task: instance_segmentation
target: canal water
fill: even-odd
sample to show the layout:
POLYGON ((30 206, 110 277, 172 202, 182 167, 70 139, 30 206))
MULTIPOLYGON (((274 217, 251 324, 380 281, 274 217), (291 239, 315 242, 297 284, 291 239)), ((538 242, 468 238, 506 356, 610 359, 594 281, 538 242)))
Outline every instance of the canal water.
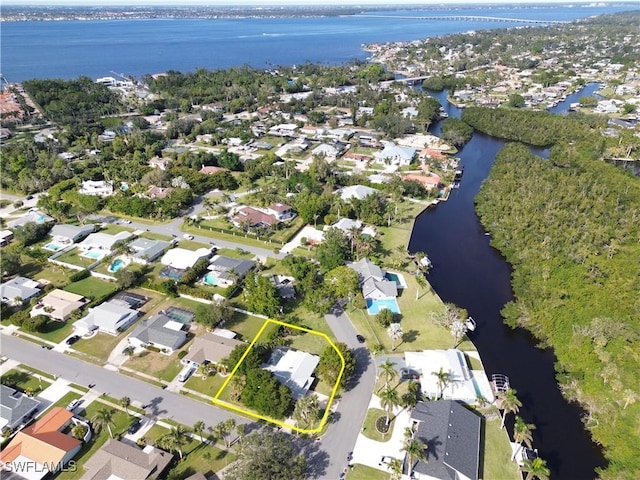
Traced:
MULTIPOLYGON (((504 145, 504 141, 477 132, 459 153, 464 172, 460 187, 452 191, 448 200, 426 210, 417 217, 409 246, 409 252, 424 251, 434 264, 427 278, 442 300, 466 308, 477 323, 477 329, 468 335, 480 353, 487 375, 495 373, 506 374, 523 405, 519 413, 527 423, 535 423, 534 446, 550 468, 552 479, 590 479, 595 477, 594 468, 607 464, 601 451, 592 441, 580 419, 584 412, 578 405, 568 403, 562 396, 555 380, 554 365, 556 359, 552 351, 537 348, 535 340, 525 329, 512 329, 504 325, 500 313, 504 304, 514 298, 510 283, 511 267, 496 249, 490 247, 490 239, 475 213, 474 199, 489 172, 498 152, 504 145)), ((442 104, 449 116, 459 117, 460 110, 447 102, 445 92, 431 92, 442 104)), ((555 108, 559 113, 578 100, 570 97, 555 108)), ((437 122, 431 130, 437 135, 441 129, 437 122)), ((589 94, 597 88, 590 89, 577 95, 589 94)))

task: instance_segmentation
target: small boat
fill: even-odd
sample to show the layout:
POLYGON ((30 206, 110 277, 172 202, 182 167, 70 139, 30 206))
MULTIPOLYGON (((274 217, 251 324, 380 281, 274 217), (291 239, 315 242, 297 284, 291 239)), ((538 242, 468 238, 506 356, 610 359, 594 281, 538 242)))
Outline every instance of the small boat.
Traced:
POLYGON ((432 267, 432 263, 430 259, 425 255, 419 262, 422 267, 428 269, 432 267))
POLYGON ((458 182, 460 181, 462 177, 464 172, 463 169, 458 169, 455 171, 454 178, 454 182, 458 182))
POLYGON ((468 330, 470 331, 474 331, 476 328, 476 323, 474 319, 470 316, 469 316, 465 322, 465 324, 468 330))

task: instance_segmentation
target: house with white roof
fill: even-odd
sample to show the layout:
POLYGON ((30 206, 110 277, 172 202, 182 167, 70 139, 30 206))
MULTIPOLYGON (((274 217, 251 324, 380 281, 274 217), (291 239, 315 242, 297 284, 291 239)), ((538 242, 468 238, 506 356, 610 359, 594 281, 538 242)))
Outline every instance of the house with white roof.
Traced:
POLYGON ((298 128, 298 124, 280 124, 274 126, 269 129, 269 133, 270 135, 291 137, 295 135, 296 131, 298 128))
POLYGON ((255 268, 255 262, 250 260, 233 258, 221 255, 215 255, 208 267, 209 272, 205 277, 205 282, 210 285, 214 284, 221 287, 227 287, 236 283, 244 278, 251 269, 255 268))
POLYGON ((80 309, 90 301, 81 295, 59 289, 55 289, 42 298, 30 311, 30 316, 33 317, 40 315, 44 315, 49 317, 54 320, 61 321, 65 321, 74 312, 80 309))
POLYGON ((160 349, 164 353, 169 355, 175 350, 181 347, 188 339, 187 332, 188 326, 169 317, 163 314, 157 314, 150 318, 141 322, 130 336, 128 340, 131 345, 135 347, 143 347, 152 346, 160 349))
POLYGON ((427 350, 416 352, 405 352, 405 363, 408 370, 419 374, 421 387, 423 395, 430 398, 438 398, 441 392, 436 374, 441 370, 450 375, 450 381, 444 388, 442 392, 443 399, 460 400, 472 404, 476 402, 478 397, 482 396, 489 402, 494 402, 494 396, 488 379, 484 370, 477 370, 471 371, 468 366, 463 352, 457 349, 450 349, 446 350, 427 350))
POLYGON ((91 251, 99 251, 105 254, 109 254, 112 250, 115 244, 125 240, 131 236, 130 232, 123 231, 113 235, 101 232, 93 233, 87 236, 82 242, 78 244, 78 248, 86 252, 91 251))
POLYGON ((338 191, 343 201, 348 201, 354 198, 361 200, 365 198, 370 195, 378 192, 378 190, 367 186, 359 185, 353 185, 351 186, 344 187, 338 191))
POLYGON ((55 221, 51 216, 47 215, 36 208, 32 208, 26 213, 20 217, 14 219, 7 222, 7 226, 12 229, 20 228, 24 226, 28 223, 35 223, 39 225, 55 221))
POLYGON ((49 234, 53 238, 53 242, 60 245, 69 245, 77 242, 83 239, 93 232, 96 225, 90 224, 79 226, 63 224, 58 224, 53 226, 53 227, 49 234))
POLYGON ((134 252, 130 257, 133 262, 145 265, 152 262, 161 256, 171 244, 170 242, 139 237, 127 245, 128 248, 134 252))
POLYGON ((87 315, 74 323, 74 329, 83 334, 96 330, 113 335, 117 335, 122 331, 129 327, 138 317, 139 313, 137 310, 131 309, 129 304, 125 300, 113 299, 90 309, 87 315))
POLYGON ((211 254, 211 250, 206 248, 200 248, 194 251, 189 250, 177 247, 166 252, 160 261, 164 265, 172 267, 181 270, 185 270, 194 266, 199 259, 209 257, 211 254))
POLYGON ((39 283, 28 278, 18 276, 4 283, 0 284, 0 297, 2 302, 12 306, 19 306, 23 304, 41 293, 41 287, 39 283))
POLYGON ((383 150, 374 154, 374 158, 376 162, 385 165, 400 167, 410 165, 412 162, 416 153, 416 149, 406 146, 401 146, 389 141, 382 140, 381 142, 384 146, 383 150))
POLYGON ((340 152, 335 146, 327 144, 321 144, 314 148, 311 152, 313 156, 321 157, 327 160, 334 160, 338 157, 340 152))
POLYGON ((100 196, 108 196, 113 195, 114 191, 113 182, 111 181, 98 181, 88 180, 82 182, 82 185, 78 192, 85 195, 100 196))
POLYGON ((273 373, 280 383, 290 388, 293 397, 297 400, 307 394, 314 381, 313 373, 319 362, 319 356, 296 350, 283 347, 279 347, 273 350, 268 363, 262 365, 263 368, 273 373))

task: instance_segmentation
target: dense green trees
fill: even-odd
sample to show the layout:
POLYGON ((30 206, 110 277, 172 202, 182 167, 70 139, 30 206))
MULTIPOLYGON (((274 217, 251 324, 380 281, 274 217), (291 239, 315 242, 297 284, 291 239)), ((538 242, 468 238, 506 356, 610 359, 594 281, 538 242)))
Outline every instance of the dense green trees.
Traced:
POLYGON ((292 395, 290 389, 285 385, 281 385, 272 373, 261 368, 257 368, 248 371, 246 375, 246 383, 241 396, 243 403, 247 406, 255 410, 259 413, 274 418, 280 419, 285 417, 291 413, 294 404, 292 395))
POLYGON ((250 273, 246 278, 244 284, 244 295, 247 303, 247 307, 250 311, 273 317, 277 316, 281 310, 280 298, 278 294, 275 286, 268 277, 254 273, 250 273))
POLYGON ((318 377, 326 383, 331 386, 335 384, 342 368, 342 362, 340 355, 344 358, 345 368, 340 381, 341 386, 346 386, 355 369, 356 361, 350 349, 344 343, 338 342, 336 345, 341 355, 331 346, 326 347, 321 356, 317 371, 318 377))

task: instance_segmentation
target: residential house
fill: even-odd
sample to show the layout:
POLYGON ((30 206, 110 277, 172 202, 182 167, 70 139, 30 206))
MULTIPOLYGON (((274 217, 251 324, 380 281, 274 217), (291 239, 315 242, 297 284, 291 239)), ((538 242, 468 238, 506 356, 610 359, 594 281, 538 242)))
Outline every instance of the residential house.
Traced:
POLYGON ((131 232, 123 231, 113 235, 100 232, 89 234, 82 242, 78 244, 78 248, 85 252, 92 251, 98 251, 106 255, 110 254, 116 244, 125 240, 131 236, 131 232))
POLYGON ((88 180, 82 182, 82 185, 79 191, 80 194, 96 196, 101 196, 101 197, 113 195, 114 191, 113 182, 111 181, 96 181, 88 180))
POLYGON ((211 272, 206 275, 206 283, 210 285, 214 285, 222 287, 227 287, 236 283, 244 278, 248 272, 255 267, 255 262, 250 260, 233 258, 221 255, 215 255, 207 269, 211 272))
POLYGON ((312 155, 324 158, 328 161, 332 161, 336 159, 339 155, 339 150, 335 146, 327 144, 321 144, 311 151, 312 155))
POLYGON ((338 191, 343 201, 348 201, 354 198, 359 200, 363 200, 365 198, 370 195, 378 192, 378 190, 367 186, 359 185, 351 185, 353 186, 344 187, 338 191))
POLYGON ((441 179, 439 175, 432 173, 428 175, 416 174, 408 174, 402 175, 402 180, 407 181, 414 181, 418 182, 427 190, 431 190, 438 187, 441 183, 441 179))
POLYGON ((168 170, 171 167, 172 159, 168 157, 163 157, 155 156, 148 161, 148 165, 152 168, 157 168, 164 171, 168 170))
POLYGON ((41 293, 41 287, 39 283, 27 278, 18 276, 4 283, 0 284, 0 297, 2 302, 12 306, 20 306, 41 293))
POLYGON ((398 167, 407 166, 411 164, 417 151, 412 147, 396 145, 395 143, 383 140, 381 142, 384 146, 383 150, 374 154, 374 158, 377 163, 398 167))
POLYGON ((269 129, 269 134, 272 135, 278 136, 293 137, 296 133, 297 128, 298 130, 298 124, 280 124, 274 126, 269 129))
MULTIPOLYGON (((479 474, 481 416, 470 410, 461 403, 450 400, 438 400, 440 401, 419 402, 411 412, 413 437, 423 443, 426 447, 424 452, 426 461, 419 460, 411 469, 413 476, 416 480, 478 480, 479 474)), ((409 460, 407 456, 405 468, 409 460)))
POLYGON ((139 195, 144 198, 153 199, 162 199, 166 198, 174 191, 174 187, 160 187, 152 185, 143 193, 139 195))
POLYGON ((53 226, 53 227, 49 234, 53 239, 53 243, 60 245, 70 245, 80 241, 85 238, 95 230, 95 225, 91 224, 83 225, 79 226, 63 224, 58 224, 53 226))
POLYGON ((386 278, 386 272, 365 257, 357 262, 347 262, 347 266, 357 272, 364 299, 372 301, 389 298, 396 298, 398 294, 397 283, 386 278))
POLYGON ((61 432, 70 425, 77 422, 73 417, 72 413, 61 407, 54 407, 39 420, 18 432, 16 435, 0 454, 0 462, 5 465, 5 469, 14 462, 32 462, 34 467, 26 478, 33 480, 40 479, 63 468, 80 450, 83 443, 69 435, 61 432))
POLYGON ((129 337, 129 343, 136 347, 154 346, 166 354, 170 354, 175 350, 181 347, 188 339, 188 326, 173 319, 163 314, 157 314, 152 317, 141 322, 129 337))
POLYGON ((39 300, 37 304, 31 309, 30 316, 33 317, 40 315, 44 315, 54 320, 61 321, 66 321, 71 314, 81 308, 89 302, 89 300, 80 295, 59 289, 55 289, 39 300))
POLYGON ((247 228, 251 229, 256 228, 267 228, 279 222, 275 216, 252 207, 248 206, 243 206, 237 210, 235 215, 232 217, 231 221, 236 228, 247 228))
POLYGON ((373 237, 375 237, 376 233, 374 228, 369 226, 364 225, 361 221, 347 218, 342 218, 332 225, 323 227, 325 231, 331 228, 336 228, 340 230, 344 233, 349 237, 351 237, 355 229, 358 235, 363 235, 373 237))
POLYGON ((401 113, 404 118, 413 119, 417 117, 419 113, 416 107, 407 107, 403 109, 402 108, 401 113))
POLYGON ((215 364, 219 363, 230 355, 234 348, 240 345, 245 345, 242 341, 217 334, 216 332, 209 332, 202 336, 196 338, 190 347, 187 355, 181 361, 186 364, 190 362, 199 365, 205 363, 211 363, 215 364))
POLYGON ((8 245, 10 241, 14 239, 14 234, 12 231, 8 230, 0 230, 0 246, 4 246, 8 245))
POLYGON ((267 363, 262 365, 263 368, 273 373, 280 383, 290 388, 293 397, 297 400, 306 395, 314 381, 313 372, 318 365, 320 360, 319 356, 296 350, 285 347, 279 347, 272 351, 271 357, 267 363))
POLYGON ((194 251, 189 250, 177 247, 170 250, 168 250, 160 260, 163 265, 169 266, 179 270, 185 270, 192 267, 202 258, 208 258, 211 254, 211 250, 206 248, 200 248, 194 251))
POLYGON ((228 169, 222 167, 216 166, 202 166, 199 172, 203 174, 209 175, 220 172, 228 171, 228 169))
POLYGON ((133 262, 145 265, 152 262, 161 256, 171 244, 170 242, 158 240, 154 240, 140 237, 127 245, 129 249, 135 252, 130 256, 133 262))
POLYGON ((276 203, 271 205, 267 208, 266 212, 274 217, 279 221, 285 221, 294 218, 296 215, 291 206, 281 203, 276 203))
POLYGON ((293 283, 295 279, 293 277, 289 277, 281 275, 272 275, 271 280, 275 287, 280 298, 287 299, 292 299, 296 297, 296 291, 293 283))
POLYGON ((35 223, 40 225, 55 221, 52 217, 40 211, 35 208, 31 208, 29 211, 20 217, 14 219, 7 222, 7 226, 12 229, 20 228, 24 226, 28 223, 35 223))
POLYGON ((80 480, 124 480, 131 479, 142 480, 161 477, 173 458, 172 454, 149 445, 142 448, 114 439, 110 439, 96 452, 90 457, 84 465, 85 472, 80 480))
POLYGON ((0 430, 7 428, 14 430, 22 424, 29 420, 37 410, 40 404, 39 400, 30 397, 3 384, 0 384, 0 430))
POLYGON ((447 350, 427 350, 416 352, 405 352, 405 359, 406 368, 419 374, 422 392, 425 397, 432 398, 437 398, 441 396, 445 399, 460 400, 470 404, 475 403, 480 395, 490 402, 495 399, 491 389, 489 381, 484 370, 478 370, 470 371, 464 353, 456 349, 447 350), (438 379, 435 375, 441 370, 450 375, 450 380, 444 387, 438 384, 438 379))
POLYGON ((97 329, 105 333, 116 335, 130 326, 138 317, 139 313, 137 310, 131 309, 129 303, 123 300, 113 299, 90 309, 87 315, 74 323, 74 327, 79 333, 84 334, 97 329))
POLYGON ((303 127, 298 131, 302 134, 310 138, 318 138, 322 136, 325 132, 325 129, 321 127, 309 126, 308 125, 303 127))

